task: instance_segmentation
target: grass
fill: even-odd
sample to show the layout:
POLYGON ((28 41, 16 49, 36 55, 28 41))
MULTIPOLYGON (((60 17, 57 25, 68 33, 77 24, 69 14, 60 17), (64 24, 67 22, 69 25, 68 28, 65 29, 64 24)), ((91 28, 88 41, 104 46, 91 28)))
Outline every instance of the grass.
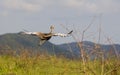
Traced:
MULTIPOLYGON (((91 60, 86 62, 85 69, 85 73, 84 70, 84 66, 81 60, 71 60, 63 57, 59 57, 59 58, 55 56, 43 55, 29 56, 27 52, 27 54, 25 53, 26 54, 22 54, 18 56, 10 55, 1 55, 0 58, 0 75, 86 75, 84 74, 89 75, 101 75, 101 66, 103 63, 102 64, 101 60, 91 60)), ((112 59, 107 59, 104 61, 104 71, 103 75, 120 75, 120 61, 116 59, 114 59, 110 58, 112 59)))

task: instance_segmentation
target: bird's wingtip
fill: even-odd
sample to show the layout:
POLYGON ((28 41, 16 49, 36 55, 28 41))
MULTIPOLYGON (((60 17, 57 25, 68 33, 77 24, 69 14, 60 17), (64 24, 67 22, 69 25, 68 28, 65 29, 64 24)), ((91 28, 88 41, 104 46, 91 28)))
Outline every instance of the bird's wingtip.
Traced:
POLYGON ((72 29, 68 34, 70 34, 74 31, 72 29))

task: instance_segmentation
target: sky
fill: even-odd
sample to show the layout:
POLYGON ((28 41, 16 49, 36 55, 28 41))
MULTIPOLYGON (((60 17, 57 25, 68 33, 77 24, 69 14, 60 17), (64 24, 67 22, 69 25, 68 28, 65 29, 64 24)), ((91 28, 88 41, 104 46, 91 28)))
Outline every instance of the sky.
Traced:
POLYGON ((97 42, 99 38, 99 31, 100 33, 100 39, 101 43, 105 43, 108 42, 108 38, 112 40, 115 43, 120 44, 120 0, 0 0, 0 35, 8 33, 17 33, 21 31, 23 31, 23 29, 30 31, 32 31, 49 32, 49 27, 54 24, 55 28, 54 32, 58 32, 65 33, 69 32, 64 28, 67 28, 74 31, 73 34, 75 36, 76 40, 72 37, 60 38, 62 37, 54 37, 49 41, 55 44, 69 43, 72 42, 76 41, 81 40, 82 36, 82 32, 88 27, 88 28, 85 32, 84 40, 93 41, 97 42))

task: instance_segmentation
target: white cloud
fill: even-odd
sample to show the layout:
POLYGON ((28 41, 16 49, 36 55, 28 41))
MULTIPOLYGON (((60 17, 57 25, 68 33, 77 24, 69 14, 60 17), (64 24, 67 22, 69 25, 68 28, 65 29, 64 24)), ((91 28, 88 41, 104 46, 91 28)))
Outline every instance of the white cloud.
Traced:
POLYGON ((75 9, 80 11, 81 13, 81 11, 84 12, 88 11, 86 12, 99 13, 109 13, 112 12, 110 13, 116 12, 120 12, 119 8, 120 10, 120 7, 119 2, 120 4, 119 0, 117 3, 117 0, 96 0, 98 1, 94 0, 67 0, 67 3, 66 3, 68 7, 76 8, 75 9))
POLYGON ((84 12, 93 13, 107 13, 120 12, 120 4, 119 6, 120 2, 116 0, 2 0, 0 4, 2 4, 2 7, 9 9, 15 10, 19 10, 31 12, 38 12, 42 10, 45 10, 51 8, 60 8, 61 12, 62 11, 62 7, 63 8, 71 9, 71 8, 77 11, 84 13, 84 12))
POLYGON ((35 12, 41 10, 42 9, 38 4, 26 2, 25 0, 5 0, 1 1, 3 2, 2 6, 6 9, 7 7, 7 9, 20 10, 31 12, 35 12))

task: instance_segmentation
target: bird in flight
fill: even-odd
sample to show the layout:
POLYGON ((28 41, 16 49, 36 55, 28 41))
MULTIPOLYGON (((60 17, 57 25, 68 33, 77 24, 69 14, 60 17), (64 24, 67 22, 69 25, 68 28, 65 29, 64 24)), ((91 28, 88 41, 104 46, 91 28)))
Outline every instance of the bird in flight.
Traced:
POLYGON ((53 36, 67 37, 68 36, 73 32, 73 30, 67 33, 53 33, 54 26, 50 26, 50 32, 49 33, 35 32, 27 32, 29 31, 20 32, 20 34, 24 34, 36 36, 40 39, 39 45, 41 45, 47 41, 53 36))

